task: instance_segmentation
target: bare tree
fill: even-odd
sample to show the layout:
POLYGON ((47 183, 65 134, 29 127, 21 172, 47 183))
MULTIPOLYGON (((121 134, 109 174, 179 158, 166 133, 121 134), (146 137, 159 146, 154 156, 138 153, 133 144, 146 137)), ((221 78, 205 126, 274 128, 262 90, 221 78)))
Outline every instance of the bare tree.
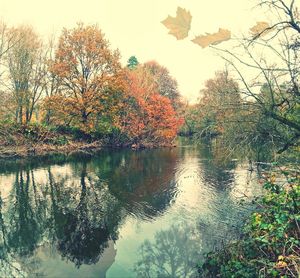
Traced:
POLYGON ((10 33, 9 30, 8 26, 2 21, 0 21, 0 63, 2 66, 2 59, 4 56, 9 50, 16 42, 17 41, 16 38, 14 38, 13 34, 10 33))
POLYGON ((45 85, 45 77, 47 73, 45 55, 42 42, 38 36, 31 27, 25 26, 19 26, 21 27, 11 29, 10 31, 18 40, 11 49, 7 52, 7 62, 9 73, 9 87, 12 93, 15 104, 15 118, 18 123, 27 123, 31 121, 33 114, 33 112, 38 102, 42 95, 45 85))
POLYGON ((10 96, 5 89, 4 79, 3 76, 6 70, 5 64, 5 60, 4 58, 9 50, 13 47, 17 40, 9 31, 9 29, 7 25, 2 21, 0 21, 0 92, 1 96, 0 101, 0 116, 2 120, 4 116, 10 112, 10 106, 8 106, 8 103, 11 102, 10 96))
POLYGON ((220 54, 236 72, 240 80, 243 85, 242 94, 246 103, 245 108, 255 110, 260 112, 266 117, 272 120, 280 126, 281 130, 286 130, 289 135, 282 149, 282 151, 299 142, 300 134, 300 96, 299 85, 300 63, 300 14, 295 4, 295 0, 286 1, 280 0, 266 0, 260 2, 258 7, 265 8, 271 13, 270 17, 274 19, 274 22, 254 33, 249 37, 239 40, 239 45, 233 50, 226 50, 218 48, 220 54))
MULTIPOLYGON (((55 74, 50 70, 51 66, 51 64, 54 60, 55 56, 55 52, 56 42, 54 34, 52 34, 49 39, 45 49, 46 65, 47 68, 44 83, 45 81, 45 88, 44 86, 45 96, 49 98, 57 94, 58 94, 59 90, 60 80, 59 76, 55 74)), ((53 113, 51 106, 47 105, 44 107, 46 112, 45 117, 45 122, 48 124, 52 123, 51 122, 51 117, 53 113)))

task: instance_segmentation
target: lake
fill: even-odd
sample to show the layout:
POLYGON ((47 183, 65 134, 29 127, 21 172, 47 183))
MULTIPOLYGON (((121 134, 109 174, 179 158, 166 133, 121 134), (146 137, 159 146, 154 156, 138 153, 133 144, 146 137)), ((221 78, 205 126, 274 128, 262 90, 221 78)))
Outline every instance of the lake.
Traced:
POLYGON ((182 143, 179 147, 136 151, 130 150, 103 150, 92 156, 82 154, 68 156, 58 155, 52 157, 34 158, 23 161, 2 161, 0 165, 0 277, 165 277, 195 277, 197 272, 196 266, 203 258, 204 253, 220 247, 224 242, 238 236, 240 226, 245 216, 249 214, 252 205, 240 206, 240 200, 244 197, 250 199, 259 194, 260 190, 255 172, 249 170, 248 164, 233 160, 222 163, 216 154, 206 145, 198 146, 182 143))

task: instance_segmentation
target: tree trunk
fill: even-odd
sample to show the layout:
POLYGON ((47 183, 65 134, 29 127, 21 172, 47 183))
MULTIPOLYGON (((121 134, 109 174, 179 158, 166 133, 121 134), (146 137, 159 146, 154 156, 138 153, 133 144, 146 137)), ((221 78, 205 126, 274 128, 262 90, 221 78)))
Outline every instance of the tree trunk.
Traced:
POLYGON ((23 108, 21 104, 19 108, 20 109, 19 112, 19 123, 22 124, 23 122, 23 108))
POLYGON ((82 123, 85 124, 87 123, 87 120, 88 116, 85 110, 84 112, 83 110, 82 115, 82 123))

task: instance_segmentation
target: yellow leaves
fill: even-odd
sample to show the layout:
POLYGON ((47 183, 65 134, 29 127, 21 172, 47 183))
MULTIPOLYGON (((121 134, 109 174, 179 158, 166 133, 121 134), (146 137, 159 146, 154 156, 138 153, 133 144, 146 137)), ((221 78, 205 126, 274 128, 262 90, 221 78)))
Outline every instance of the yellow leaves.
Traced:
POLYGON ((195 39, 191 41, 199 45, 203 48, 204 48, 210 45, 216 45, 222 42, 229 40, 231 37, 231 33, 229 30, 225 29, 219 28, 218 32, 210 34, 208 32, 206 35, 202 35, 195 37, 195 39))
POLYGON ((285 257, 281 255, 278 257, 278 261, 276 263, 275 268, 279 269, 282 268, 286 268, 288 266, 287 262, 285 262, 286 257, 285 257))
POLYGON ((279 257, 278 255, 278 261, 280 261, 284 260, 284 256, 280 255, 279 257))
POLYGON ((279 261, 278 263, 277 261, 276 268, 283 268, 287 267, 287 263, 283 261, 279 261))
POLYGON ((276 176, 274 175, 272 175, 270 179, 271 184, 272 183, 275 183, 276 179, 276 176))
POLYGON ((257 22, 254 26, 250 28, 250 32, 253 36, 254 37, 259 36, 263 36, 270 32, 272 30, 267 28, 270 28, 269 24, 267 22, 261 21, 262 22, 257 22))
POLYGON ((275 267, 276 269, 280 269, 282 270, 290 267, 299 264, 299 257, 292 254, 287 256, 279 255, 276 264, 275 262, 275 267))
POLYGON ((176 17, 173 17, 169 16, 164 20, 161 23, 169 29, 169 34, 173 35, 179 40, 186 38, 188 35, 191 25, 192 16, 191 16, 190 12, 178 6, 177 10, 176 17))
POLYGON ((258 213, 254 213, 253 216, 254 216, 254 220, 253 224, 258 225, 262 224, 261 223, 261 221, 262 215, 258 213))

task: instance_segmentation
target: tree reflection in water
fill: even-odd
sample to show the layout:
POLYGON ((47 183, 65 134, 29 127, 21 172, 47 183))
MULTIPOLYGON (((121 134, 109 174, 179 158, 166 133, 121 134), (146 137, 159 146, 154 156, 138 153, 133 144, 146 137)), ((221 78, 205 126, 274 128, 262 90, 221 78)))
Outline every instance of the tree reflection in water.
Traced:
POLYGON ((64 257, 73 262, 78 266, 82 264, 93 264, 99 261, 101 255, 108 246, 108 240, 117 240, 117 232, 118 224, 120 221, 120 208, 115 200, 109 196, 108 197, 109 192, 103 193, 99 201, 97 191, 93 191, 93 187, 87 185, 91 181, 87 180, 86 163, 83 163, 81 173, 80 180, 81 190, 78 204, 72 209, 68 209, 63 215, 63 222, 66 224, 61 228, 63 229, 58 240, 58 249, 64 257))
POLYGON ((155 235, 155 241, 151 243, 148 239, 139 247, 139 258, 140 258, 136 264, 134 269, 138 277, 165 278, 195 277, 197 271, 196 266, 201 254, 201 241, 199 237, 199 233, 197 230, 186 223, 182 223, 178 225, 173 224, 168 230, 159 231, 155 235))
MULTIPOLYGON (((78 269, 81 265, 96 264, 100 259, 104 251, 118 239, 118 229, 128 214, 144 219, 152 218, 163 213, 170 204, 174 193, 174 170, 177 159, 176 152, 168 149, 155 154, 144 152, 136 153, 129 151, 104 153, 92 159, 88 157, 76 157, 67 164, 59 166, 65 171, 61 172, 56 170, 60 167, 45 164, 43 168, 36 169, 27 164, 14 168, 14 181, 4 201, 1 198, 0 215, 1 234, 0 241, 0 276, 21 276, 26 272, 32 275, 43 275, 43 263, 38 254, 46 254, 40 246, 47 246, 51 249, 55 248, 64 260, 73 262, 78 269)), ((111 257, 111 265, 115 258, 111 257)), ((7 166, 3 170, 7 172, 7 166)))
MULTIPOLYGON (((180 170, 194 184, 189 189, 190 191, 198 186, 202 186, 201 190, 197 189, 191 199, 199 201, 193 203, 197 212, 194 217, 190 210, 186 215, 189 219, 182 223, 178 224, 175 220, 169 229, 160 231, 155 234, 154 241, 145 240, 139 249, 139 258, 136 263, 134 269, 137 277, 160 277, 170 278, 183 277, 197 277, 197 270, 196 265, 200 263, 204 254, 214 249, 222 246, 224 242, 239 236, 239 226, 246 215, 248 215, 251 205, 244 205, 242 209, 236 199, 231 196, 232 189, 235 185, 235 171, 237 163, 233 160, 223 161, 207 146, 200 146, 199 148, 191 149, 181 148, 181 156, 187 158, 187 164, 183 163, 180 170), (209 203, 202 197, 204 196, 209 198, 209 203), (190 171, 191 166, 196 168, 190 171)), ((188 204, 181 204, 182 208, 179 212, 183 212, 186 207, 190 208, 188 204)), ((189 201, 189 193, 184 201, 189 201)), ((183 215, 178 218, 182 221, 183 215)), ((182 191, 187 190, 182 187, 182 191)))
POLYGON ((15 180, 7 200, 5 209, 1 198, 0 215, 1 236, 0 263, 2 267, 0 277, 16 275, 4 275, 4 264, 11 274, 16 272, 22 274, 21 268, 27 272, 31 263, 34 269, 29 270, 36 275, 39 271, 38 261, 35 257, 35 251, 42 244, 50 244, 56 246, 62 257, 73 262, 78 267, 82 264, 93 264, 99 261, 101 255, 108 246, 108 241, 117 239, 118 226, 122 218, 122 209, 119 203, 110 193, 106 185, 88 177, 86 163, 82 163, 79 182, 65 176, 53 175, 51 167, 47 167, 48 179, 45 184, 35 184, 34 171, 16 171, 15 180))
POLYGON ((125 150, 121 152, 108 153, 104 153, 105 155, 97 157, 90 165, 92 171, 96 173, 99 179, 106 182, 109 188, 110 193, 118 200, 129 214, 134 215, 140 218, 151 219, 164 212, 168 207, 174 197, 176 187, 174 177, 176 166, 178 162, 178 152, 173 149, 161 149, 157 150, 145 150, 137 152, 133 152, 130 150, 125 150))

